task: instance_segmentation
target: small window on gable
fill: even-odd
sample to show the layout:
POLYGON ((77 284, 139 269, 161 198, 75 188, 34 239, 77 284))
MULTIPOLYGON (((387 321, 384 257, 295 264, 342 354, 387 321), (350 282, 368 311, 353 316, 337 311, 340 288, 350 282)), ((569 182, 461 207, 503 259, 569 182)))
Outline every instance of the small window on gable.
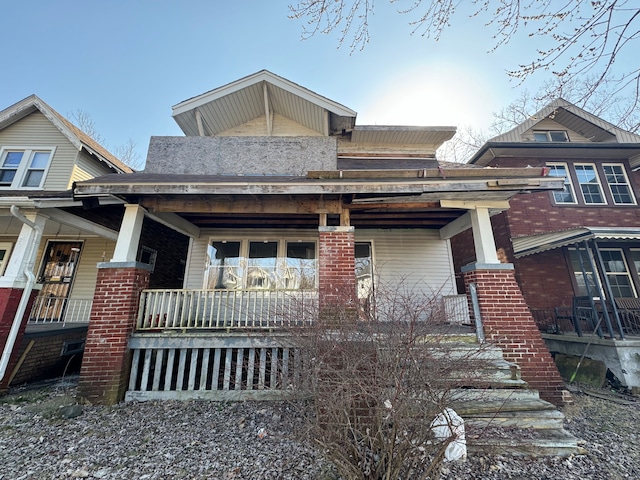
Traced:
POLYGON ((634 205, 636 202, 623 165, 619 164, 603 164, 603 170, 605 174, 605 178, 615 205, 634 205))
POLYGON ((0 188, 25 189, 38 189, 42 188, 48 167, 54 152, 54 148, 47 148, 39 149, 6 147, 0 151, 0 188))
POLYGON ((576 202, 573 187, 568 170, 567 164, 563 163, 556 163, 552 164, 548 164, 549 170, 549 176, 564 178, 564 187, 563 191, 554 191, 553 193, 555 202, 559 204, 575 204, 576 202))
POLYGON ((569 140, 568 136, 566 131, 562 130, 550 130, 548 131, 534 131, 534 140, 537 142, 568 142, 569 140))

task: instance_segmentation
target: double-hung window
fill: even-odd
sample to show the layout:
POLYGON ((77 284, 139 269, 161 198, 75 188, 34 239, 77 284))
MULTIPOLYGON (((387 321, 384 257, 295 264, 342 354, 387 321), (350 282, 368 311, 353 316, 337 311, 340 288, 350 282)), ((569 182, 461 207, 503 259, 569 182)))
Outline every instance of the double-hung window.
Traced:
POLYGON ((599 178, 595 165, 591 164, 577 164, 574 166, 577 179, 583 199, 585 204, 606 204, 599 178))
POLYGON ((549 170, 549 176, 564 178, 564 187, 563 191, 554 191, 553 193, 555 202, 565 204, 575 204, 576 201, 568 169, 567 164, 563 163, 555 163, 551 164, 548 164, 549 170))
POLYGON ((614 204, 619 205, 634 205, 636 202, 623 165, 619 164, 603 164, 603 169, 605 176, 606 182, 609 188, 614 204))
POLYGON ((548 131, 533 131, 534 139, 537 142, 568 142, 569 140, 568 136, 566 131, 562 130, 552 130, 548 131))
POLYGON ((25 189, 41 189, 54 152, 55 148, 37 148, 5 147, 0 152, 0 188, 25 189))
POLYGON ((600 253, 605 269, 606 275, 614 297, 636 297, 635 292, 629 271, 623 253, 621 249, 601 249, 600 253))

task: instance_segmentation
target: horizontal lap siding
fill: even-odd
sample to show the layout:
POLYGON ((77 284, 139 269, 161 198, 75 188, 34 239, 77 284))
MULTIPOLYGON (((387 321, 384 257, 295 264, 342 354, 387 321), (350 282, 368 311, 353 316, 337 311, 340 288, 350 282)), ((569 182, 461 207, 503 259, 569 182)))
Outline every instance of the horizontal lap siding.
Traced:
POLYGON ((448 241, 440 239, 437 231, 421 230, 356 230, 356 242, 373 241, 375 270, 382 285, 391 284, 400 280, 404 280, 409 288, 417 284, 443 295, 456 294, 452 257, 448 241))
POLYGON ((78 155, 78 151, 62 133, 41 113, 35 112, 0 132, 0 145, 4 146, 31 147, 57 147, 48 172, 44 187, 45 190, 67 190, 72 170, 78 155))

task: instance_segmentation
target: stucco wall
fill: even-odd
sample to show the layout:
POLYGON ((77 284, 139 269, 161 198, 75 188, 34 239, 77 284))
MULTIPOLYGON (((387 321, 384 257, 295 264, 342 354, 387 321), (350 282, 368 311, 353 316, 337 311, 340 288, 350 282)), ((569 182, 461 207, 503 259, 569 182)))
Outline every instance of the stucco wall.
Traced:
POLYGON ((216 175, 305 175, 310 170, 335 170, 337 163, 337 147, 335 138, 329 137, 151 137, 145 169, 145 173, 162 173, 216 175))

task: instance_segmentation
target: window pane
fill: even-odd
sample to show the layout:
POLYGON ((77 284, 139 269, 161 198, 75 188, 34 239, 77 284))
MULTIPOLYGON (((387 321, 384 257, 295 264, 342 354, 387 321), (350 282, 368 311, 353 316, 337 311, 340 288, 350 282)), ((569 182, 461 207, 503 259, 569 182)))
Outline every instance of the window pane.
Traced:
POLYGON ((23 152, 7 152, 5 159, 3 163, 3 167, 15 167, 19 166, 20 163, 23 155, 23 152))
POLYGON ((1 170, 0 173, 0 184, 10 185, 12 182, 15 176, 16 172, 15 170, 1 170))
POLYGON ((574 195, 573 194, 573 190, 568 173, 566 165, 558 164, 554 165, 549 165, 549 176, 561 178, 565 179, 564 188, 562 192, 553 191, 555 203, 575 203, 574 195))
POLYGON ((23 186, 28 187, 39 187, 41 183, 43 177, 44 171, 40 170, 33 170, 27 172, 23 185, 23 186))
POLYGON ((206 288, 213 289, 238 289, 243 288, 242 282, 243 272, 243 263, 240 254, 240 242, 212 242, 208 248, 208 256, 209 264, 206 274, 206 288))
POLYGON ((574 249, 569 249, 569 252, 577 288, 576 296, 597 295, 596 283, 587 252, 583 249, 578 250, 574 249), (587 291, 587 283, 588 281, 589 291, 587 291))
POLYGON ((622 250, 601 250, 601 255, 609 283, 614 297, 635 297, 630 278, 623 255, 622 250))
POLYGON ((576 165, 575 168, 577 176, 581 189, 585 203, 590 204, 601 204, 605 203, 603 197, 596 172, 592 165, 576 165))
POLYGON ((534 132, 534 140, 537 142, 548 142, 549 140, 546 132, 534 132))
POLYGON ((49 152, 36 152, 33 156, 30 167, 36 169, 45 169, 48 163, 50 154, 49 152))
POLYGON ((569 140, 565 131, 551 131, 550 133, 551 141, 558 142, 566 142, 569 140))
POLYGON ((247 270, 247 288, 269 289, 276 287, 277 242, 249 242, 249 254, 247 270))
POLYGON ((283 288, 292 289, 314 289, 316 281, 316 247, 315 242, 287 242, 286 267, 281 283, 283 288))

